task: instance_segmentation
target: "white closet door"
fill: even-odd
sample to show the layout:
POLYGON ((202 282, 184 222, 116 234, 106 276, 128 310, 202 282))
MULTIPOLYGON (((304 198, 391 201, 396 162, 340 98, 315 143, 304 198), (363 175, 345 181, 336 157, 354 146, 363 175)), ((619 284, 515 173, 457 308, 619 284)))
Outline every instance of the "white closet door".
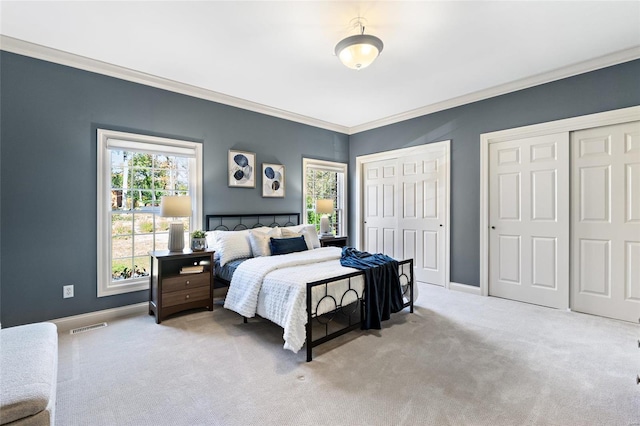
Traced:
POLYGON ((557 308, 569 308, 569 145, 568 132, 490 144, 489 157, 489 223, 490 227, 489 250, 489 295, 557 308))
POLYGON ((414 274, 417 281, 443 286, 446 284, 446 243, 445 239, 447 202, 446 197, 447 161, 447 148, 441 143, 433 146, 426 146, 423 152, 413 155, 365 163, 363 169, 365 222, 364 227, 364 250, 371 252, 381 252, 397 259, 414 258, 414 274))
POLYGON ((398 222, 397 193, 398 164, 396 159, 366 163, 363 168, 364 178, 364 250, 371 253, 383 253, 397 259, 396 249, 397 227, 398 222))
POLYGON ((417 281, 443 286, 445 285, 445 248, 446 180, 446 147, 440 147, 431 149, 423 154, 399 158, 400 179, 398 185, 401 195, 399 199, 400 209, 398 228, 400 233, 398 250, 403 258, 414 258, 414 272, 417 281))
POLYGON ((634 322, 640 319, 640 121, 579 131, 572 134, 572 290, 572 310, 634 322))

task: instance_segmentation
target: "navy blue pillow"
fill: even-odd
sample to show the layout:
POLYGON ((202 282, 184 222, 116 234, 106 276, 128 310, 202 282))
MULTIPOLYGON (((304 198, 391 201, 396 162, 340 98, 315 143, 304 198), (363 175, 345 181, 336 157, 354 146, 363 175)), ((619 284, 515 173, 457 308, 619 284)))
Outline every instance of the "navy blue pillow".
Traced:
POLYGON ((279 255, 291 253, 296 252, 304 251, 308 249, 307 245, 303 236, 300 237, 288 238, 275 238, 271 237, 269 245, 271 250, 271 255, 279 255))

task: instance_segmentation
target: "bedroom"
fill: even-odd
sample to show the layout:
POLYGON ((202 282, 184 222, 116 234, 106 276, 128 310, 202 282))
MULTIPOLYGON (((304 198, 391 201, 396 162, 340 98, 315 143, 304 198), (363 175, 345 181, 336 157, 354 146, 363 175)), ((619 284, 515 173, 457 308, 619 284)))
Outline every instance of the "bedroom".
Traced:
MULTIPOLYGON (((103 128, 185 139, 203 143, 203 201, 201 214, 248 212, 258 205, 262 212, 299 211, 301 205, 302 157, 349 163, 349 194, 355 194, 355 158, 363 155, 446 140, 452 140, 450 281, 475 288, 480 285, 479 213, 480 139, 482 133, 640 105, 640 61, 637 56, 529 86, 422 115, 411 119, 351 134, 269 115, 131 81, 125 78, 65 65, 65 58, 56 63, 45 56, 52 52, 33 49, 29 52, 3 38, 0 58, 2 139, 1 152, 1 319, 3 327, 67 317, 145 303, 149 293, 142 291, 100 298, 96 296, 96 131, 103 128), (227 187, 227 152, 230 148, 257 153, 258 162, 284 164, 287 168, 287 193, 284 199, 263 199, 258 191, 227 187), (75 297, 62 300, 62 285, 75 284, 75 297)), ((9 7, 2 2, 3 36, 18 38, 19 29, 6 33, 9 7)), ((356 73, 370 79, 365 73, 394 55, 389 43, 372 68, 356 73)), ((337 39, 328 44, 327 67, 342 67, 330 53, 337 39)), ((459 62, 459 76, 475 68, 470 59, 459 62)), ((349 235, 357 226, 353 213, 348 220, 349 235)), ((638 45, 637 25, 630 24, 622 27, 637 29, 630 33, 638 45)), ((262 86, 268 81, 265 73, 253 78, 262 86)), ((589 53, 587 61, 611 52, 589 53)), ((95 22, 82 11, 77 11, 85 22, 95 22)), ((350 198, 349 212, 356 212, 355 200, 350 198)), ((336 26, 346 25, 352 16, 345 16, 336 26)), ((106 14, 100 17, 107 23, 115 17, 106 14)), ((161 57, 169 54, 161 49, 156 53, 161 57)), ((331 101, 324 101, 325 109, 331 109, 331 101)), ((34 39, 33 43, 46 45, 45 41, 34 39)), ((91 51, 75 53, 91 57, 91 51)), ((371 31, 380 24, 371 22, 371 31)), ((622 13, 631 19, 634 13, 622 13)))

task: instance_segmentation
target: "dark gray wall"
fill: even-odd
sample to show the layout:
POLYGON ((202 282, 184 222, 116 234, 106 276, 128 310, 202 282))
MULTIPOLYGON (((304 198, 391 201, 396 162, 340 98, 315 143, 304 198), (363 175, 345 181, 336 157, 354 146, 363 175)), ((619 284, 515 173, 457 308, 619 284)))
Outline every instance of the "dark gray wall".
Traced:
MULTIPOLYGON (((451 281, 478 286, 479 280, 479 146, 481 133, 631 106, 640 105, 640 60, 425 116, 351 136, 315 128, 219 104, 0 51, 0 265, 0 321, 6 326, 62 317, 146 301, 147 291, 101 298, 96 298, 96 128, 104 128, 198 141, 204 144, 204 213, 301 211, 301 164, 303 156, 350 163, 350 193, 354 194, 355 156, 452 139, 451 281), (287 195, 285 199, 262 199, 259 189, 228 188, 226 180, 226 155, 229 148, 256 152, 258 165, 264 161, 286 165, 287 195), (62 284, 75 284, 75 298, 62 300, 62 284)), ((350 229, 355 229, 355 217, 350 217, 350 229)), ((350 199, 350 211, 355 212, 354 198, 350 199)))
MULTIPOLYGON (((640 60, 615 66, 500 96, 350 136, 350 193, 355 194, 355 158, 358 156, 451 139, 451 281, 479 287, 479 219, 480 135, 484 133, 632 106, 640 105, 640 60)), ((350 211, 355 212, 355 200, 352 196, 350 200, 350 211)), ((355 229, 355 218, 352 214, 349 225, 350 229, 355 229)))
POLYGON ((207 101, 1 51, 0 84, 2 88, 0 130, 1 156, 1 226, 0 317, 3 327, 68 316, 141 302, 148 299, 147 291, 100 298, 96 296, 96 130, 100 127, 202 142, 204 155, 204 213, 273 212, 300 212, 302 203, 300 188, 303 156, 341 162, 348 162, 348 136, 207 101), (285 164, 287 185, 285 199, 262 199, 258 180, 256 189, 227 188, 227 151, 231 148, 255 152, 257 168, 263 162, 285 164), (62 299, 63 284, 75 284, 75 298, 62 299))

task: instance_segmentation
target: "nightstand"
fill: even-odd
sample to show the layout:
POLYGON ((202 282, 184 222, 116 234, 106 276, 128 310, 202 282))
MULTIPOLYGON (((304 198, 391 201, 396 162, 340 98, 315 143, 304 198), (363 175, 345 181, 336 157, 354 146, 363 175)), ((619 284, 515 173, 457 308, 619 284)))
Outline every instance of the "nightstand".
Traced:
POLYGON ((338 247, 344 247, 347 245, 347 241, 348 237, 346 236, 333 236, 329 237, 320 237, 319 239, 321 247, 327 247, 331 246, 338 247))
POLYGON ((206 308, 213 311, 213 257, 214 251, 193 251, 186 249, 182 252, 157 251, 149 252, 151 258, 151 279, 149 305, 149 315, 155 315, 155 319, 158 324, 169 315, 183 311, 198 308, 206 308), (183 267, 202 266, 202 272, 184 273, 183 267))

